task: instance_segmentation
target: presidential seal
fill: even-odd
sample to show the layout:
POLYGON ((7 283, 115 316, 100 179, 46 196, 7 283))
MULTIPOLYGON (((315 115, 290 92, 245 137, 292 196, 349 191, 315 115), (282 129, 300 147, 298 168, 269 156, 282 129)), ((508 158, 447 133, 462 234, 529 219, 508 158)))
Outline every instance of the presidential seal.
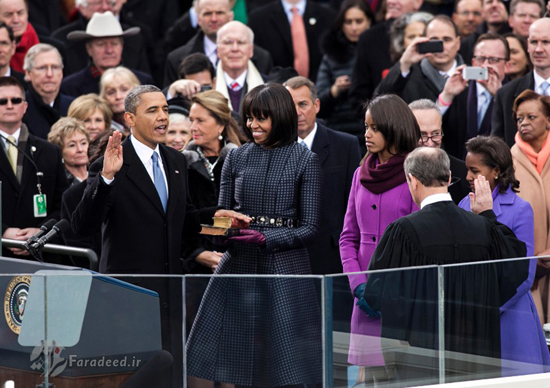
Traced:
POLYGON ((4 301, 4 312, 7 324, 15 334, 19 334, 28 296, 29 289, 31 278, 30 276, 17 276, 12 278, 6 290, 4 301))

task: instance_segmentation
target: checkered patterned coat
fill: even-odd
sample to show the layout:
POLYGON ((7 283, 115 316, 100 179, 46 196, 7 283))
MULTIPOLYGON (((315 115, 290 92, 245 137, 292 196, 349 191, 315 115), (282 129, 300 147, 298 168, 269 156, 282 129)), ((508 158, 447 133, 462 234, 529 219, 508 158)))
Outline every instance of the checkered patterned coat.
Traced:
MULTIPOLYGON (((278 279, 272 278, 214 277, 209 284, 189 337, 187 358, 188 374, 210 380, 249 386, 278 386, 320 382, 322 377, 321 317, 313 279, 294 278, 278 279)), ((216 274, 298 275, 311 273, 308 255, 305 245, 314 242, 319 230, 323 184, 322 172, 316 155, 297 143, 274 149, 267 149, 253 143, 248 143, 240 148, 232 151, 223 166, 219 205, 245 214, 299 218, 301 227, 251 227, 262 232, 266 238, 266 247, 262 249, 254 245, 232 243, 220 262, 216 274)))

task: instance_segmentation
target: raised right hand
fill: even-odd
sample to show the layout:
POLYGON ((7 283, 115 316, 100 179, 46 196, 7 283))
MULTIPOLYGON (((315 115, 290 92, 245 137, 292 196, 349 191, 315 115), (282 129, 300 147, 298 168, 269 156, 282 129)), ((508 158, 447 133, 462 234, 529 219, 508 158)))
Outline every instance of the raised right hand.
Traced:
POLYGON ((189 80, 181 79, 172 83, 169 88, 169 93, 172 98, 178 96, 182 96, 186 99, 191 99, 193 96, 201 91, 201 85, 194 80, 189 80))
POLYGON ((409 72, 412 65, 419 62, 425 57, 432 56, 428 53, 426 54, 422 54, 418 52, 417 44, 429 41, 429 38, 425 37, 416 37, 406 49, 402 55, 400 59, 400 69, 403 74, 409 72))
POLYGON ((123 151, 121 143, 122 138, 122 134, 118 131, 114 131, 112 135, 109 138, 107 146, 105 152, 104 156, 103 169, 101 175, 105 178, 110 180, 114 178, 115 174, 121 169, 123 162, 123 151))

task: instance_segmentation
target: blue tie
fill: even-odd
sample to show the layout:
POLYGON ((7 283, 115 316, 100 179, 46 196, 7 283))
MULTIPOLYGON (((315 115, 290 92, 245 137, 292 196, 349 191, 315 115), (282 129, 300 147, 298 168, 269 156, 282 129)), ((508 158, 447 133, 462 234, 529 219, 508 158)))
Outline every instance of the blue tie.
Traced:
POLYGON ((152 156, 153 168, 154 180, 154 184, 157 191, 159 195, 164 211, 166 212, 168 196, 165 181, 160 167, 158 161, 159 155, 155 151, 152 156))
POLYGON ((548 94, 548 90, 550 86, 550 84, 546 81, 544 81, 541 85, 541 89, 542 93, 541 94, 545 96, 549 95, 548 94))
POLYGON ((300 145, 307 149, 309 149, 309 148, 305 142, 306 141, 303 141, 299 143, 300 145))
POLYGON ((483 91, 480 97, 483 99, 478 112, 478 118, 477 122, 478 130, 480 127, 483 119, 487 110, 488 106, 490 102, 490 96, 488 92, 487 91, 483 91))

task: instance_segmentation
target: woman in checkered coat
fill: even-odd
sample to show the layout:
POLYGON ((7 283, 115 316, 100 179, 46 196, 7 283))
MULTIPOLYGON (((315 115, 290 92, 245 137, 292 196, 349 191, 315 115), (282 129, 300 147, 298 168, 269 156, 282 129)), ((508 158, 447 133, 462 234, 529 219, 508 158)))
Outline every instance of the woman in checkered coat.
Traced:
MULTIPOLYGON (((306 275, 311 273, 306 245, 314 242, 319 232, 323 184, 322 172, 316 155, 297 143, 297 115, 291 95, 283 86, 275 84, 257 86, 244 99, 242 109, 245 131, 250 141, 242 147, 231 152, 223 166, 219 205, 254 217, 249 229, 242 230, 239 236, 228 238, 229 246, 215 273, 231 275, 306 275)), ((187 348, 187 364, 190 387, 213 387, 214 381, 245 386, 262 386, 269 387, 322 382, 321 317, 313 279, 262 277, 213 277, 208 286, 189 337, 187 348)))

